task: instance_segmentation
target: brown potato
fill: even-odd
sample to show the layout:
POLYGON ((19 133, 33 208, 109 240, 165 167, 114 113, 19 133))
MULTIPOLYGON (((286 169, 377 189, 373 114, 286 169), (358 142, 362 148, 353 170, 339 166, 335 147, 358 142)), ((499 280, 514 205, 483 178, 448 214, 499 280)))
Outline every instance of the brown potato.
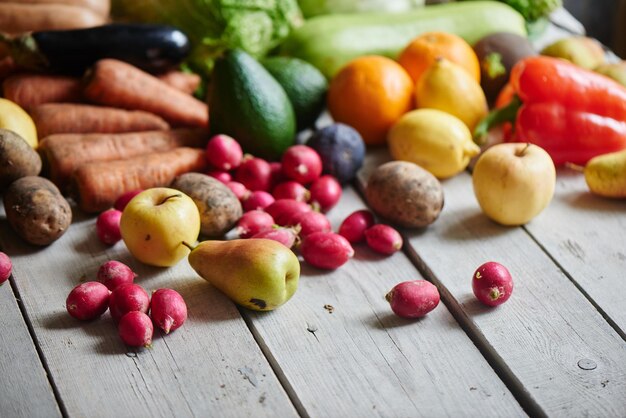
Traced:
POLYGON ((170 187, 181 191, 191 197, 198 207, 201 217, 201 235, 211 238, 216 238, 221 237, 232 228, 242 215, 243 210, 240 202, 233 192, 224 184, 218 180, 210 176, 200 173, 185 173, 175 178, 170 187))
POLYGON ((22 177, 29 176, 37 176, 40 172, 42 168, 42 160, 38 153, 18 134, 10 130, 0 128, 0 191, 4 190, 12 182, 22 177))
POLYGON ((6 190, 3 197, 4 205, 8 222, 18 235, 29 243, 42 246, 48 245, 62 236, 70 225, 72 220, 72 213, 70 205, 62 195, 57 187, 48 179, 36 176, 27 176, 14 181, 6 190))
POLYGON ((443 189, 438 179, 430 173, 414 163, 402 161, 391 161, 376 168, 369 178, 365 190, 366 200, 375 213, 402 227, 415 228, 426 227, 437 219, 443 207, 444 201, 443 189))

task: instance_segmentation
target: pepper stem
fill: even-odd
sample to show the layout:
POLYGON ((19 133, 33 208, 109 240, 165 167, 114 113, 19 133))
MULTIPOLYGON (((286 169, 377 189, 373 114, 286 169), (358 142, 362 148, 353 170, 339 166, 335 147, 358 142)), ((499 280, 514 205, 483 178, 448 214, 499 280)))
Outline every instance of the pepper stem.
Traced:
POLYGON ((473 136, 474 138, 474 142, 479 145, 483 145, 486 141, 487 135, 490 129, 505 122, 514 122, 518 111, 522 104, 522 102, 518 96, 513 96, 511 102, 506 106, 502 108, 492 110, 486 117, 481 120, 474 130, 473 136))

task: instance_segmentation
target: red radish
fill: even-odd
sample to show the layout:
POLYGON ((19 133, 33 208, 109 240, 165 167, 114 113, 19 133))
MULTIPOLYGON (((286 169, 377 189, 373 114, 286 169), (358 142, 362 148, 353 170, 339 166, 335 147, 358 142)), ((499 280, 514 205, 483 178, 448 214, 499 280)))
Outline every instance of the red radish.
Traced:
POLYGON ((183 324, 187 318, 187 307, 183 298, 179 293, 172 289, 163 288, 157 290, 152 294, 150 306, 150 314, 153 322, 167 334, 171 331, 175 330, 183 324))
POLYGON ((513 282, 511 274, 506 267, 499 263, 491 261, 483 264, 476 270, 473 276, 472 283, 473 292, 479 301, 488 306, 497 306, 507 301, 511 296, 513 289, 513 282))
POLYGON ((275 199, 291 199, 299 201, 306 202, 309 200, 310 194, 309 190, 301 184, 295 181, 291 180, 287 180, 279 183, 272 189, 272 194, 275 199))
POLYGON ((246 186, 239 182, 235 181, 230 181, 225 183, 228 188, 234 193, 237 198, 241 201, 245 200, 249 196, 250 192, 246 187, 246 186))
POLYGON ((294 218, 303 212, 307 213, 312 211, 312 209, 307 203, 298 201, 291 199, 278 199, 273 203, 264 209, 264 210, 272 216, 277 225, 284 226, 294 225, 294 218))
POLYGON ((4 252, 0 252, 0 286, 11 276, 12 270, 12 263, 10 258, 4 252))
POLYGON ((385 298, 390 304, 392 311, 397 315, 404 318, 416 318, 424 316, 436 308, 440 301, 440 295, 437 288, 431 283, 425 280, 414 280, 402 282, 394 286, 391 291, 386 294, 385 298))
POLYGON ((119 321, 124 314, 133 311, 148 312, 150 300, 147 292, 139 285, 133 283, 131 284, 125 284, 118 287, 112 292, 109 301, 109 307, 111 315, 115 321, 119 321))
POLYGON ((125 264, 115 260, 109 260, 100 266, 97 273, 97 279, 106 286, 109 290, 113 291, 118 287, 125 284, 133 283, 134 279, 137 275, 130 267, 125 264))
POLYGON ((292 248, 295 244, 298 237, 298 230, 290 227, 275 227, 271 229, 259 232, 251 237, 252 239, 261 238, 270 239, 279 242, 289 248, 292 248))
POLYGON ((120 211, 123 211, 126 206, 131 199, 135 196, 143 191, 143 189, 136 189, 124 193, 118 197, 114 203, 114 209, 116 209, 120 211))
POLYGON ((296 181, 302 184, 308 184, 320 177, 322 170, 322 162, 318 153, 311 147, 304 145, 293 145, 285 150, 281 159, 282 169, 282 173, 288 178, 296 181))
POLYGON ((96 223, 96 232, 99 239, 102 243, 109 245, 113 245, 122 239, 120 228, 120 222, 122 211, 112 208, 100 213, 97 218, 96 223))
POLYGON ((367 245, 376 252, 387 255, 390 255, 400 250, 403 244, 403 239, 399 232, 391 226, 383 224, 376 224, 365 230, 364 233, 367 245))
POLYGON ((243 154, 241 146, 236 140, 229 136, 223 134, 219 134, 210 138, 206 146, 206 154, 208 162, 214 167, 220 170, 228 171, 237 168, 242 160, 243 154))
POLYGON ((341 185, 336 178, 330 175, 323 175, 314 181, 309 187, 310 195, 310 202, 313 204, 317 204, 323 212, 327 212, 338 203, 342 195, 342 189, 341 185))
POLYGON ((225 184, 231 181, 232 181, 232 176, 229 172, 225 171, 215 170, 211 170, 206 173, 206 174, 216 179, 225 184))
POLYGON ((152 343, 152 339, 154 331, 152 321, 146 313, 138 311, 132 311, 125 314, 120 320, 118 326, 118 332, 123 342, 127 345, 134 347, 150 347, 152 343))
POLYGON ((275 199, 270 193, 260 190, 256 190, 258 191, 251 192, 247 198, 241 202, 244 212, 265 208, 275 201, 275 199))
POLYGON ((365 230, 374 225, 375 221, 374 215, 371 211, 364 209, 360 210, 357 210, 346 217, 339 226, 338 233, 346 238, 350 243, 357 243, 365 240, 365 230))
POLYGON ((271 230, 274 224, 274 220, 270 214, 261 210, 250 210, 252 211, 245 212, 238 221, 236 227, 237 235, 241 238, 249 238, 258 233, 264 231, 271 230))
POLYGON ((299 236, 303 238, 315 232, 331 232, 332 228, 329 220, 323 213, 312 211, 311 212, 301 213, 295 216, 293 220, 295 224, 300 226, 299 236))
POLYGON ((261 190, 268 191, 270 184, 271 168, 268 162, 260 158, 247 155, 242 161, 240 165, 235 172, 235 180, 245 185, 250 191, 261 190))
POLYGON ((66 300, 66 308, 69 314, 73 317, 80 320, 92 320, 102 315, 108 308, 110 296, 110 291, 106 286, 99 282, 94 281, 90 281, 78 285, 71 290, 66 300))
POLYGON ((280 162, 274 161, 269 163, 270 165, 270 185, 269 190, 273 190, 274 186, 281 182, 286 180, 282 173, 282 166, 280 162))
POLYGON ((300 247, 300 251, 305 261, 315 267, 323 269, 335 269, 346 263, 354 254, 354 250, 348 241, 342 236, 332 232, 315 232, 304 238, 300 247))

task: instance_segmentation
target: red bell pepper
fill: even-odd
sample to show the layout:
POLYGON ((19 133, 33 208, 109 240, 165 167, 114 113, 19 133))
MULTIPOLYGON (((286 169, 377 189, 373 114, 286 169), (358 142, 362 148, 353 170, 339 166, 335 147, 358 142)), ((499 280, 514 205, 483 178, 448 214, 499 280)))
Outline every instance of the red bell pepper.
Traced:
POLYGON ((505 140, 511 142, 529 142, 544 148, 551 156, 556 166, 566 163, 584 164, 594 156, 620 150, 626 148, 626 88, 608 77, 581 68, 564 60, 545 56, 534 56, 523 59, 512 68, 508 86, 503 91, 497 103, 508 102, 505 106, 495 110, 477 127, 476 133, 477 139, 495 124, 508 121, 513 123, 511 135, 506 135, 505 140))

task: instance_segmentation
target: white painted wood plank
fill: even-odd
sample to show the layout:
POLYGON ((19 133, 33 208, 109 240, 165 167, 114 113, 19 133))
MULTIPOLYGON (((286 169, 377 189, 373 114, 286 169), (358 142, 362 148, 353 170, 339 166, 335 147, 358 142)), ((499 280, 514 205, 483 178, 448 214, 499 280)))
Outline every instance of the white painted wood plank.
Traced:
POLYGON ((626 338, 626 200, 612 200, 592 195, 589 191, 582 174, 563 169, 558 172, 557 184, 554 198, 541 217, 527 225, 527 229, 556 260, 559 264, 620 330, 622 337, 626 338))
MULTIPOLYGON (((504 377, 511 380, 537 408, 537 413, 558 417, 583 416, 626 416, 626 343, 579 290, 563 273, 521 227, 503 227, 490 221, 482 214, 473 194, 470 174, 463 173, 444 182, 445 206, 439 219, 424 231, 406 231, 417 260, 432 272, 432 278, 446 289, 446 296, 462 321, 497 362, 504 377), (471 278, 474 271, 480 264, 490 260, 497 261, 507 266, 515 280, 515 289, 512 297, 506 304, 495 309, 486 308, 476 301, 471 288, 471 278)), ((383 150, 376 158, 371 158, 361 178, 366 179, 371 167, 388 158, 383 150)))
MULTIPOLYGON (((96 417, 139 416, 161 417, 214 416, 226 417, 257 416, 296 416, 296 411, 234 305, 197 275, 185 260, 173 268, 161 269, 144 266, 132 260, 122 241, 110 249, 101 244, 94 233, 95 218, 83 218, 75 221, 62 238, 48 247, 40 249, 25 245, 12 234, 2 230, 1 243, 13 257, 16 268, 15 279, 44 357, 68 415, 96 417), (108 313, 96 321, 84 323, 71 318, 65 309, 65 298, 73 286, 86 279, 93 280, 99 265, 108 259, 117 259, 130 265, 140 276, 135 280, 149 292, 160 287, 170 287, 180 291, 188 304, 189 318, 185 325, 167 336, 156 336, 152 349, 130 350, 121 342, 114 324, 108 313)), ((0 386, 0 393, 7 389, 0 386)))
MULTIPOLYGON (((390 257, 378 256, 364 245, 356 245, 356 257, 337 270, 329 272, 316 269, 304 263, 299 289, 289 303, 269 315, 247 312, 260 340, 284 376, 284 382, 295 395, 306 415, 318 417, 348 417, 381 416, 395 417, 526 416, 520 406, 442 303, 421 320, 406 320, 395 316, 383 296, 398 282, 422 278, 403 253, 397 253, 390 257)), ((364 204, 351 188, 347 188, 339 205, 328 213, 336 230, 341 220, 354 210, 363 208, 364 204)))
POLYGON ((0 288, 0 415, 8 417, 60 417, 61 413, 46 374, 17 303, 14 293, 9 282, 5 282, 0 288))

